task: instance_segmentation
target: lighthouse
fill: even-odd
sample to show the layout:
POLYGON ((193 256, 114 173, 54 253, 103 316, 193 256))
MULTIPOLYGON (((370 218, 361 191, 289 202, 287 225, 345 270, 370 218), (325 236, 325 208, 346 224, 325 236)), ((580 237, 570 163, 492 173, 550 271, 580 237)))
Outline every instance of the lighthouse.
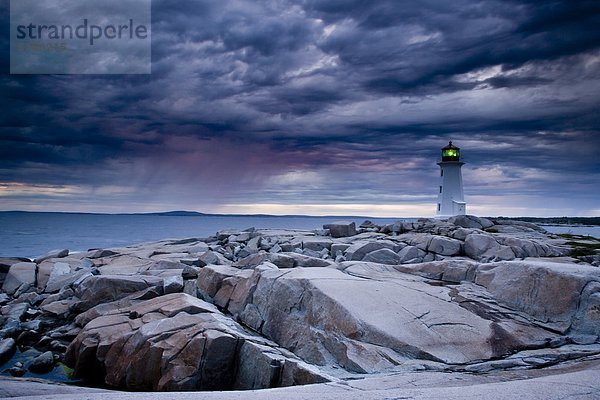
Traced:
POLYGON ((464 198, 461 168, 464 164, 460 159, 460 149, 450 141, 448 145, 442 148, 442 159, 438 164, 440 167, 440 181, 438 197, 436 217, 443 218, 458 215, 464 215, 466 212, 466 205, 464 198))

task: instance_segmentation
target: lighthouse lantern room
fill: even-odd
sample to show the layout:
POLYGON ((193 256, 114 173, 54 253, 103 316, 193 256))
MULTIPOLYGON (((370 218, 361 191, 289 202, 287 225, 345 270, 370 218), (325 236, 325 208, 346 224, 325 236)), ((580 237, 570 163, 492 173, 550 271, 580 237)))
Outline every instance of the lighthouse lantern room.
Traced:
POLYGON ((440 167, 440 181, 436 217, 443 218, 458 215, 464 215, 466 212, 466 205, 464 198, 461 168, 464 164, 460 159, 460 149, 454 145, 450 141, 448 145, 442 148, 442 161, 437 163, 440 167))

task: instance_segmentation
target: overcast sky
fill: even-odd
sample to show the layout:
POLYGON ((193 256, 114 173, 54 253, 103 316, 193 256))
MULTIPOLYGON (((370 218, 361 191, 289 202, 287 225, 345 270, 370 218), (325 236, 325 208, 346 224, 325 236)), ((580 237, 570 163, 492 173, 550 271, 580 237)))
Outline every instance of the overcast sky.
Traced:
MULTIPOLYGON (((148 75, 9 75, 9 37, 0 38, 2 53, 0 147, 0 210, 137 212, 185 209, 201 212, 388 216, 395 217, 435 215, 438 186, 440 149, 450 140, 461 148, 467 212, 479 215, 533 216, 600 215, 600 1, 296 0, 222 0, 178 1, 152 0, 152 73, 148 75)), ((0 10, 3 27, 9 24, 8 1, 3 1, 0 10)))

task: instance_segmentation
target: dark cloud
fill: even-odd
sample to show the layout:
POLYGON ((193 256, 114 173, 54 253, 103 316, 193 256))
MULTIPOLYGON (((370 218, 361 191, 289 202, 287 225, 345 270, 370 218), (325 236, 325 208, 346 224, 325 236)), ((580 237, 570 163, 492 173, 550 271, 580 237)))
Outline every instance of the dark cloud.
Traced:
MULTIPOLYGON (((597 213, 600 182, 600 112, 600 7, 596 1, 437 1, 287 0, 282 1, 212 0, 172 2, 152 1, 152 75, 9 75, 9 35, 0 38, 2 76, 0 80, 0 199, 7 199, 2 208, 74 208, 99 210, 192 208, 217 211, 222 204, 398 204, 397 214, 406 214, 435 202, 438 150, 451 138, 464 149, 466 192, 487 214, 521 212, 520 196, 527 196, 531 214, 560 213, 566 196, 576 213, 597 213)), ((2 26, 9 26, 8 5, 0 6, 2 26)))

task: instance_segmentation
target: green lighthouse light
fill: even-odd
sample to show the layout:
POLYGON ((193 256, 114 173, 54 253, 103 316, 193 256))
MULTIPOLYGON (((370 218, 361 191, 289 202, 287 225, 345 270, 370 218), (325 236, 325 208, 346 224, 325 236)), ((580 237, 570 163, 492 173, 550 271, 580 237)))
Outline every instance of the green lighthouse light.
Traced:
POLYGON ((458 152, 456 150, 450 149, 444 151, 443 156, 448 157, 456 157, 458 156, 458 152))
POLYGON ((451 140, 448 145, 443 148, 442 149, 442 161, 460 161, 460 149, 452 144, 451 140))

